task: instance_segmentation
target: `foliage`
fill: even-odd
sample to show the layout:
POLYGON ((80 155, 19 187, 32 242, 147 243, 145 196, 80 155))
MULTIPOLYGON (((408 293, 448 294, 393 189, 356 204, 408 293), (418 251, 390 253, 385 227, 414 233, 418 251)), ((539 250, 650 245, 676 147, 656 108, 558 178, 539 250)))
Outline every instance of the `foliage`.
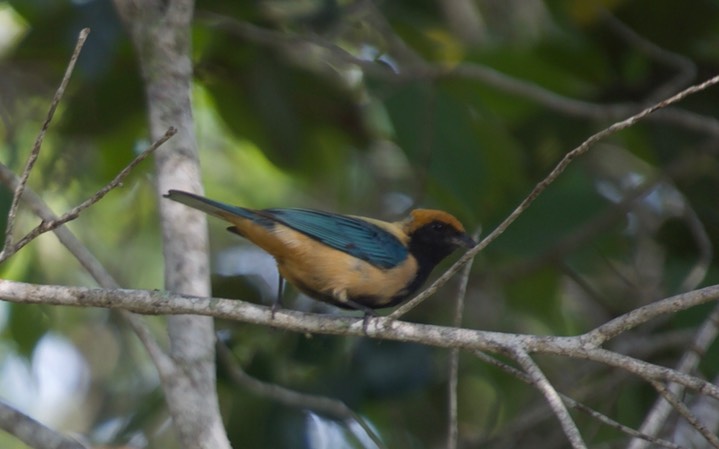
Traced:
MULTIPOLYGON (((492 230, 568 150, 613 121, 608 106, 634 107, 655 100, 717 72, 718 6, 711 2, 676 3, 649 1, 460 1, 474 13, 459 17, 450 2, 306 0, 302 2, 198 0, 194 28, 195 114, 206 191, 210 197, 253 207, 298 206, 393 219, 415 206, 444 208, 460 217, 468 229, 492 230), (502 75, 587 105, 573 111, 458 70, 473 65, 492 67, 502 75)), ((470 278, 463 327, 557 335, 581 333, 635 307, 679 292, 693 269, 707 269, 700 285, 716 283, 717 272, 705 257, 719 239, 715 195, 719 182, 713 135, 696 123, 715 120, 717 89, 698 94, 679 106, 696 113, 683 122, 669 118, 643 122, 599 145, 577 162, 498 240, 480 255, 470 278), (652 188, 623 212, 619 203, 649 182, 652 188)), ((20 172, 80 27, 93 30, 29 184, 58 211, 69 209, 110 180, 147 142, 147 129, 142 85, 132 48, 109 1, 10 1, 0 4, 0 14, 13 14, 23 33, 0 49, 1 162, 20 172)), ((25 402, 28 413, 46 409, 44 418, 61 428, 81 432, 97 443, 149 443, 153 447, 172 447, 156 373, 132 335, 114 313, 5 304, 0 346, 6 357, 0 375, 0 392, 11 401, 25 402), (81 355, 77 376, 61 387, 74 393, 77 412, 69 413, 69 399, 43 406, 38 391, 11 391, 12 370, 20 370, 25 390, 41 384, 38 350, 52 338, 64 340, 81 355)), ((225 322, 219 323, 241 365, 254 377, 296 389, 341 399, 370 422, 390 448, 438 447, 447 439, 447 352, 404 344, 281 333, 264 328, 225 322)), ((123 185, 69 226, 127 288, 162 288, 162 265, 151 164, 145 164, 123 185)), ((459 375, 459 422, 461 447, 557 447, 566 444, 551 413, 527 422, 525 411, 545 406, 541 397, 505 373, 463 355, 459 375)), ((313 433, 331 428, 308 413, 260 398, 234 384, 221 365, 218 374, 223 413, 234 447, 324 447, 313 443, 313 433)), ((558 389, 635 427, 654 401, 653 392, 625 377, 619 380, 607 369, 566 360, 543 360, 541 364, 558 389)), ((272 264, 211 221, 215 295, 269 303, 276 289, 272 264)), ((51 236, 43 236, 0 268, 0 277, 42 283, 93 285, 89 277, 51 236)), ((654 343, 645 359, 672 366, 690 340, 669 337, 700 326, 709 310, 702 307, 647 326, 615 343, 632 352, 632 339, 654 343)), ((451 325, 456 289, 451 284, 406 317, 410 320, 451 325)), ((604 428, 585 437, 592 446, 626 441, 617 431, 604 428)), ((341 313, 300 296, 288 302, 292 308, 341 313)), ((716 357, 707 357, 700 374, 711 378, 717 375, 716 357)), ((0 213, 9 208, 10 194, 0 189, 0 213)), ((345 427, 345 447, 361 447, 345 427)), ((26 230, 36 221, 27 213, 20 226, 26 230)))

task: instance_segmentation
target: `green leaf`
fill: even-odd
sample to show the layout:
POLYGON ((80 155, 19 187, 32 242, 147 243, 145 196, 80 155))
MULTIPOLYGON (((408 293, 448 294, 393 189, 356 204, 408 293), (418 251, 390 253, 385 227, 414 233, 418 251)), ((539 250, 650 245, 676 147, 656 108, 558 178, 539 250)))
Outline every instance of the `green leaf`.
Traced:
POLYGON ((9 304, 8 330, 11 338, 16 345, 19 353, 27 357, 31 356, 34 349, 37 344, 42 337, 48 330, 49 321, 43 306, 19 304, 9 304))

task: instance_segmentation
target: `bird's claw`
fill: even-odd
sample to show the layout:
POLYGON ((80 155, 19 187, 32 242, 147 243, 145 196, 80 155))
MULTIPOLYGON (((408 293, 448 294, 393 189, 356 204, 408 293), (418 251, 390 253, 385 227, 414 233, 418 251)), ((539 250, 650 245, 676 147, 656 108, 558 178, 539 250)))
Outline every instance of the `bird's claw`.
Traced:
POLYGON ((271 319, 274 320, 276 312, 282 307, 281 303, 278 301, 277 301, 273 303, 271 309, 271 319))
POLYGON ((375 312, 371 310, 366 310, 363 317, 363 322, 362 326, 363 332, 367 337, 368 334, 368 326, 371 319, 377 316, 375 312))

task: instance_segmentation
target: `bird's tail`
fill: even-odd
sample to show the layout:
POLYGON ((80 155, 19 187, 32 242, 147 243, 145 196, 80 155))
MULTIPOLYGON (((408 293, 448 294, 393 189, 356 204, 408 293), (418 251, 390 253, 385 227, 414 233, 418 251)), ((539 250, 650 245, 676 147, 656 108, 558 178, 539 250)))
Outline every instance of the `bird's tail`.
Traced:
POLYGON ((248 219, 255 219, 256 213, 252 210, 219 202, 188 192, 176 190, 169 190, 167 194, 163 195, 166 198, 186 205, 192 208, 197 209, 213 216, 232 222, 232 217, 240 217, 248 219))

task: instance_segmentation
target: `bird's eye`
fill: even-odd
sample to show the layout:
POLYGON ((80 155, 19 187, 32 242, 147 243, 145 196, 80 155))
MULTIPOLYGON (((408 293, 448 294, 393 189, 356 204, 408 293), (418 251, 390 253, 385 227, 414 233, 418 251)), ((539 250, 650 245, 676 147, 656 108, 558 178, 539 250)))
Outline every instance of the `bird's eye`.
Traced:
POLYGON ((438 231, 442 231, 446 229, 446 224, 441 222, 434 222, 431 227, 432 227, 433 230, 438 231))

